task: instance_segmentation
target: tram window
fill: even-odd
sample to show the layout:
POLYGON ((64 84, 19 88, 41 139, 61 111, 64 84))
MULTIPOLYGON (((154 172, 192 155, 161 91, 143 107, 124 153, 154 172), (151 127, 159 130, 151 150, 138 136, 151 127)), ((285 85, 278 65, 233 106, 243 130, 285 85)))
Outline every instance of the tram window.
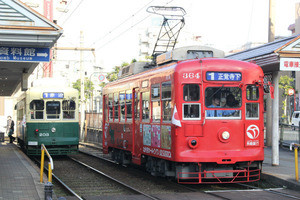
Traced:
POLYGON ((60 102, 58 101, 49 101, 47 102, 46 103, 46 111, 47 119, 58 119, 60 118, 60 114, 61 110, 60 112, 60 102))
POLYGON ((120 110, 120 121, 125 121, 125 92, 120 92, 119 98, 120 110))
POLYGON ((259 104, 257 103, 246 103, 246 119, 258 119, 259 117, 259 104))
POLYGON ((62 101, 63 117, 65 119, 75 119, 75 101, 73 100, 64 100, 62 101))
POLYGON ((172 112, 171 97, 171 81, 162 83, 162 115, 164 121, 171 121, 172 115, 171 110, 172 112))
POLYGON ((44 110, 44 100, 33 100, 30 102, 31 118, 32 119, 43 119, 44 117, 43 118, 44 110))
POLYGON ((109 94, 108 97, 108 102, 109 116, 109 120, 113 120, 113 94, 109 94))
POLYGON ((126 92, 126 116, 127 120, 131 120, 132 118, 132 91, 128 90, 126 92))
POLYGON ((184 84, 183 90, 184 100, 187 101, 199 101, 200 97, 200 89, 199 85, 195 84, 186 84, 185 86, 184 84))
POLYGON ((238 87, 207 87, 205 91, 205 103, 206 107, 211 107, 230 108, 240 108, 241 106, 242 92, 240 88, 238 87), (216 104, 218 105, 214 105, 214 101, 213 103, 214 98, 216 98, 220 101, 216 104))
POLYGON ((119 105, 118 107, 119 103, 119 94, 118 93, 114 93, 114 121, 118 121, 119 117, 119 111, 118 109, 119 105))
POLYGON ((104 98, 104 102, 103 102, 101 107, 101 102, 99 102, 95 100, 95 105, 97 111, 98 109, 97 107, 99 103, 99 107, 100 109, 103 105, 104 107, 104 111, 103 109, 104 115, 104 120, 107 122, 109 119, 109 111, 108 113, 109 109, 108 111, 109 105, 108 107, 109 100, 108 95, 105 95, 104 98))
POLYGON ((206 117, 212 117, 225 118, 223 117, 230 118, 240 118, 241 116, 241 110, 236 109, 241 107, 242 92, 240 87, 225 87, 221 86, 223 87, 210 87, 206 88, 205 93, 205 104, 208 109, 206 111, 206 117), (212 108, 218 108, 216 109, 210 109, 212 108), (225 109, 219 109, 221 108, 227 108, 225 109))
POLYGON ((184 119, 190 120, 201 119, 200 112, 201 114, 200 108, 201 110, 201 104, 188 104, 184 103, 183 106, 183 119, 184 119))
POLYGON ((155 84, 151 86, 151 99, 152 101, 156 100, 160 100, 160 84, 155 84))
POLYGON ((259 88, 257 86, 253 85, 249 85, 248 87, 247 85, 246 94, 247 100, 258 100, 259 96, 259 88))
POLYGON ((151 86, 151 94, 152 112, 152 116, 153 122, 160 122, 161 116, 161 112, 160 95, 160 84, 156 84, 151 86))
POLYGON ((138 120, 139 120, 140 114, 140 93, 136 93, 135 96, 135 119, 138 120))
POLYGON ((150 118, 150 92, 143 92, 142 95, 142 117, 143 121, 148 121, 150 118))

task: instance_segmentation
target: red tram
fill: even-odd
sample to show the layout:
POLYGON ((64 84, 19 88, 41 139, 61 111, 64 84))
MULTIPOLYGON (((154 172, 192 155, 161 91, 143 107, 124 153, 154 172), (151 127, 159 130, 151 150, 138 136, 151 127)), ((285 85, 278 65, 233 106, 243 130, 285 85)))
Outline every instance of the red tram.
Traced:
MULTIPOLYGON (((246 62, 217 58, 199 58, 173 62, 170 61, 175 53, 161 55, 158 59, 161 66, 120 79, 107 85, 103 89, 103 153, 111 153, 113 159, 120 163, 125 164, 133 163, 145 166, 147 171, 154 175, 176 178, 181 183, 225 183, 248 182, 259 180, 264 157, 263 88, 264 73, 258 65, 246 62), (164 64, 168 59, 169 63, 164 64)), ((195 57, 201 57, 207 53, 211 56, 216 52, 206 50, 197 52, 195 57)))

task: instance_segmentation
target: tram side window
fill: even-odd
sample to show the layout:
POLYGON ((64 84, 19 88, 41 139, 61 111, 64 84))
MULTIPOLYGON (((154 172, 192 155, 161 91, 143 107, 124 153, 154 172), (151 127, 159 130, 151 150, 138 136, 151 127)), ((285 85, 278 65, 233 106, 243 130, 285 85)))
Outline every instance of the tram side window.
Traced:
POLYGON ((114 93, 114 118, 115 120, 113 121, 118 121, 119 117, 119 111, 118 109, 119 105, 118 107, 119 103, 119 94, 118 93, 114 93))
POLYGON ((259 96, 259 88, 257 86, 253 85, 248 85, 250 86, 247 86, 246 92, 247 100, 258 100, 259 96))
POLYGON ((171 121, 172 115, 171 110, 172 112, 171 97, 171 81, 162 83, 162 115, 164 121, 171 121))
POLYGON ((44 110, 44 100, 33 100, 30 102, 31 118, 32 119, 43 119, 44 117, 43 118, 44 110))
POLYGON ((200 112, 201 114, 201 104, 191 103, 184 103, 183 106, 183 119, 194 120, 201 119, 200 112))
POLYGON ((160 122, 161 117, 161 113, 160 96, 160 84, 156 84, 151 86, 151 94, 152 112, 152 116, 153 122, 160 122))
POLYGON ((142 117, 143 121, 148 121, 150 118, 150 93, 148 92, 143 92, 142 95, 142 117))
POLYGON ((120 121, 125 121, 125 92, 120 92, 119 100, 120 106, 120 121))
POLYGON ((63 100, 62 102, 63 118, 64 119, 75 119, 75 107, 76 109, 75 101, 73 100, 63 100))
POLYGON ((135 96, 135 119, 138 120, 139 120, 140 114, 140 93, 136 93, 135 96))
POLYGON ((131 120, 132 118, 132 91, 128 90, 126 92, 126 116, 127 120, 131 120))
POLYGON ((113 94, 109 94, 108 97, 108 103, 109 115, 109 119, 110 121, 113 120, 113 94))
POLYGON ((259 117, 259 104, 257 103, 246 103, 246 119, 258 119, 259 117))
MULTIPOLYGON (((104 111, 103 109, 104 115, 104 120, 107 122, 109 119, 109 109, 108 111, 109 107, 108 105, 109 101, 108 95, 105 95, 104 98, 103 107, 104 105, 104 111)), ((99 103, 99 108, 101 107, 101 103, 100 102, 96 102, 99 103)), ((97 111, 97 108, 96 109, 97 111)))
POLYGON ((187 101, 199 101, 200 97, 200 89, 199 85, 195 84, 186 84, 186 86, 185 84, 183 88, 184 100, 187 101))
POLYGON ((60 117, 60 113, 61 111, 60 106, 61 106, 59 101, 49 101, 47 102, 46 103, 46 111, 47 119, 59 119, 60 117))

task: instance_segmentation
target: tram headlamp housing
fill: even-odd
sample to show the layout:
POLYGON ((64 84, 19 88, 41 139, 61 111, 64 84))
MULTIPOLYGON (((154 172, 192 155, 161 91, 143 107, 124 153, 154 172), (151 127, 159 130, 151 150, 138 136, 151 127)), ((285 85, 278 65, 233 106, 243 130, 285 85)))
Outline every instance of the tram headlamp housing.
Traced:
POLYGON ((230 133, 228 131, 224 131, 222 134, 222 139, 227 140, 230 138, 230 133))
POLYGON ((193 137, 194 138, 190 138, 188 141, 188 146, 193 149, 197 148, 199 144, 199 142, 197 138, 193 137))
POLYGON ((56 132, 56 128, 54 126, 51 130, 52 133, 55 133, 56 132))

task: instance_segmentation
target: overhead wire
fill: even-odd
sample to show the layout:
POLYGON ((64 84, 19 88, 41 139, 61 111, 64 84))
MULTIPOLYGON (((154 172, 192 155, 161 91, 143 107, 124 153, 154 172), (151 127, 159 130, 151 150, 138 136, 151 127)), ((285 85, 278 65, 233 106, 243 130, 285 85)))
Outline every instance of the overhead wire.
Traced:
MULTIPOLYGON (((115 37, 110 40, 99 47, 96 47, 95 50, 100 49, 104 47, 108 44, 121 36, 128 31, 133 28, 137 25, 139 24, 151 16, 153 14, 150 14, 148 15, 144 18, 133 25, 125 30, 125 31, 122 32, 115 37)), ((175 0, 172 0, 168 2, 163 6, 165 6, 174 1, 175 0)))
POLYGON ((69 19, 79 7, 81 5, 83 1, 84 0, 81 0, 79 3, 72 12, 65 20, 61 25, 62 26, 63 26, 65 22, 69 20, 69 19))
POLYGON ((102 37, 101 37, 91 44, 92 45, 93 45, 99 41, 104 39, 105 38, 113 32, 119 28, 128 21, 141 11, 147 6, 155 0, 151 0, 151 1, 142 7, 129 17, 116 26, 102 37))

